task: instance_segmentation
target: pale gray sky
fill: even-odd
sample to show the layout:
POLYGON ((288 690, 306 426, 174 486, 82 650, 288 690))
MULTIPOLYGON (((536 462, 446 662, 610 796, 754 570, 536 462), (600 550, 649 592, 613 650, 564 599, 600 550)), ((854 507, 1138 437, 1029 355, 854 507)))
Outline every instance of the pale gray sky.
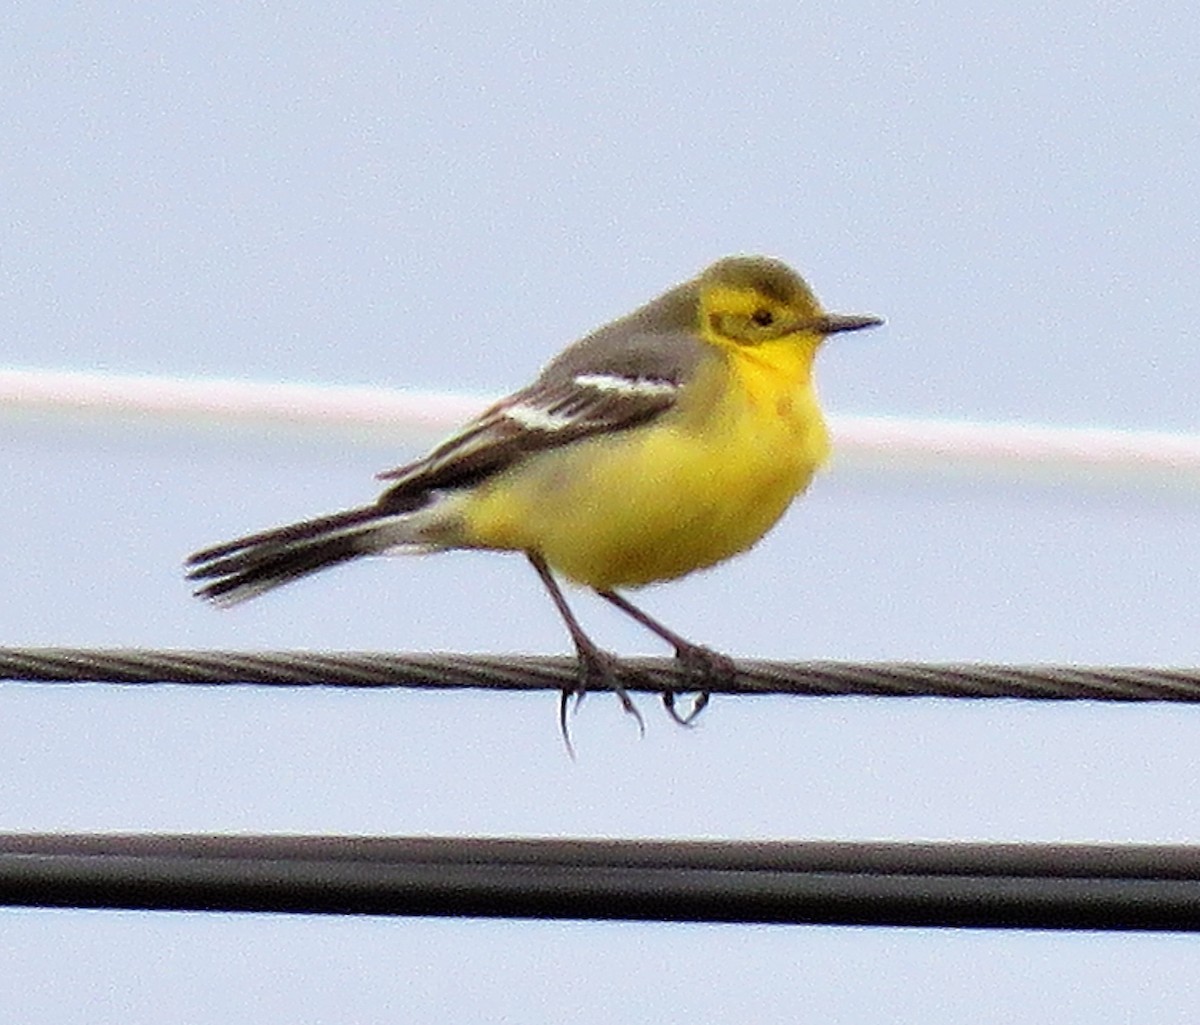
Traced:
MULTIPOLYGON (((1002 14, 956 4, 536 4, 250 5, 17 4, 0 37, 0 361, 13 365, 503 391, 519 384, 562 344, 732 251, 773 253, 801 268, 830 308, 886 315, 884 330, 835 340, 821 358, 821 393, 836 411, 1198 430, 1200 28, 1190 5, 1007 4, 1002 14)), ((644 740, 612 700, 594 696, 573 721, 579 761, 564 758, 551 696, 58 689, 0 685, 0 830, 205 830, 810 838, 1200 841, 1200 710, 921 702, 716 700, 696 731, 674 729, 648 700, 644 740)), ((1172 1022, 1194 1017, 1196 941, 1189 937, 310 919, 0 911, 0 1005, 19 1022, 627 1021, 1172 1022)), ((858 475, 833 469, 758 550, 728 566, 646 594, 646 606, 686 634, 740 656, 1197 662, 1200 514, 1187 491, 858 475)), ((371 498, 374 474, 414 451, 8 419, 0 461, 0 570, 10 587, 0 644, 370 648, 566 652, 564 632, 521 559, 479 555, 358 565, 222 614, 190 599, 178 563, 198 545, 371 498)), ((656 650, 638 631, 583 597, 579 611, 605 642, 628 653, 656 650)))

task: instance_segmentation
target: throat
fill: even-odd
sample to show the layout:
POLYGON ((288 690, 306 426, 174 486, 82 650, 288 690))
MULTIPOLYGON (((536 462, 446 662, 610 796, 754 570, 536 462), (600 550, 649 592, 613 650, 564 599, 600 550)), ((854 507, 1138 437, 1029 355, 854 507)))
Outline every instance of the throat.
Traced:
POLYGON ((785 345, 766 345, 753 348, 742 348, 732 354, 731 369, 743 395, 760 412, 772 412, 780 417, 811 416, 815 402, 813 394, 812 371, 816 346, 789 344, 785 345))

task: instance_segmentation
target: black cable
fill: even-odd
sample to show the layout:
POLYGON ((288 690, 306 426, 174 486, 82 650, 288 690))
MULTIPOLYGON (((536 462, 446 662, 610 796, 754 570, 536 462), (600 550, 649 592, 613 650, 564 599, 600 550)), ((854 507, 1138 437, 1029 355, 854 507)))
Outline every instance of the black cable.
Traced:
POLYGON ((1200 847, 1123 845, 794 842, 714 842, 254 836, 48 835, 0 835, 0 905, 38 907, 673 921, 1065 929, 1200 931, 1200 847))
MULTIPOLYGON (((426 654, 113 650, 49 648, 0 648, 0 680, 68 683, 93 682, 131 684, 162 683, 205 685, 243 685, 561 690, 575 685, 578 670, 573 658, 525 656, 487 656, 446 653, 426 654)), ((735 676, 729 681, 713 681, 713 693, 743 694, 840 695, 1071 700, 1200 702, 1200 668, 1029 666, 977 663, 860 663, 821 661, 790 663, 737 659, 735 676)), ((688 689, 676 661, 664 658, 628 658, 620 661, 619 675, 626 689, 659 693, 688 689)))

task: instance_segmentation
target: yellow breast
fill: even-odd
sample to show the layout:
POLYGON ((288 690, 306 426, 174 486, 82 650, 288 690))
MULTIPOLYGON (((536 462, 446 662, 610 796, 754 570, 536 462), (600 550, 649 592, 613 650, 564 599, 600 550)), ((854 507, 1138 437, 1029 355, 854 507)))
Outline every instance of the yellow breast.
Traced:
POLYGON ((828 455, 830 441, 808 376, 812 353, 785 352, 766 359, 715 359, 674 411, 646 426, 581 441, 538 454, 477 490, 463 508, 469 543, 482 547, 539 551, 553 569, 595 589, 636 586, 673 578, 717 563, 751 547, 776 522, 828 455))

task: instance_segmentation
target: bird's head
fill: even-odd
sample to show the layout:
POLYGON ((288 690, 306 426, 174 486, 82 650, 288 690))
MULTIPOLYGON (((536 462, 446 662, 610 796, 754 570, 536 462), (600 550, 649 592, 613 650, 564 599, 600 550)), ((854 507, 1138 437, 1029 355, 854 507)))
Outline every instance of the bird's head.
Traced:
POLYGON ((803 278, 779 260, 757 256, 732 256, 720 260, 704 270, 697 280, 699 301, 700 329, 716 341, 741 346, 753 346, 797 336, 816 342, 831 334, 859 330, 882 324, 881 318, 868 315, 843 315, 826 313, 803 278))

